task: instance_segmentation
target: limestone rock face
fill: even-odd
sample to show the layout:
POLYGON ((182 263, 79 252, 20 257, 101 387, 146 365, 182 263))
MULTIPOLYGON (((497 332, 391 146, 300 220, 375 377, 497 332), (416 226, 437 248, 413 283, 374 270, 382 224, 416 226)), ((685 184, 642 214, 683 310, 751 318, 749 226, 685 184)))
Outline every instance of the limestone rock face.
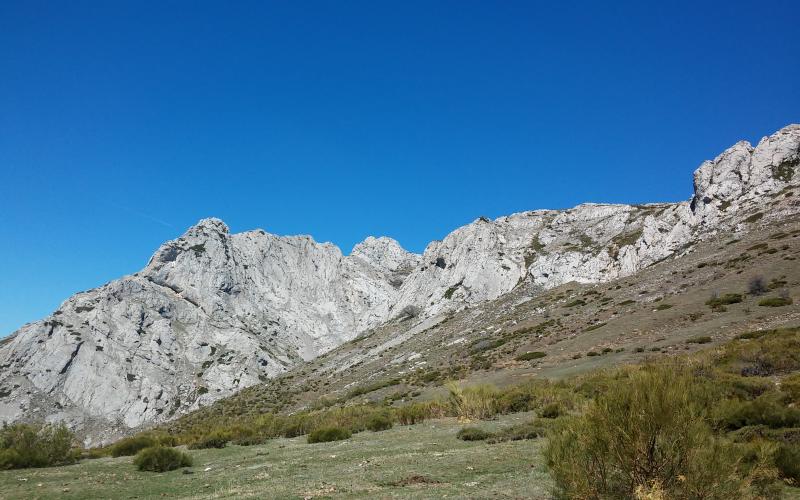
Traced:
POLYGON ((428 245, 422 256, 405 251, 394 239, 368 237, 346 256, 333 244, 316 242, 308 236, 276 236, 260 230, 234 234, 219 219, 204 219, 181 236, 160 246, 142 271, 69 298, 48 318, 26 325, 0 343, 0 420, 34 419, 66 422, 84 435, 88 444, 101 443, 141 427, 164 421, 271 377, 356 337, 360 333, 398 317, 406 307, 415 306, 422 316, 431 316, 499 297, 527 279, 544 289, 571 281, 600 282, 631 274, 662 259, 691 250, 693 244, 723 230, 745 231, 747 227, 800 211, 800 206, 781 201, 789 188, 797 186, 800 175, 800 125, 790 125, 753 147, 742 141, 699 167, 694 176, 695 195, 687 202, 638 205, 583 204, 568 210, 535 210, 490 220, 483 217, 428 245))
POLYGON ((771 136, 763 138, 754 149, 748 142, 740 142, 727 150, 712 161, 705 161, 694 174, 695 195, 692 201, 692 209, 702 224, 714 225, 718 223, 735 222, 735 218, 729 216, 749 206, 754 206, 758 200, 764 201, 764 197, 778 193, 788 185, 797 184, 800 166, 800 125, 789 125, 771 136))

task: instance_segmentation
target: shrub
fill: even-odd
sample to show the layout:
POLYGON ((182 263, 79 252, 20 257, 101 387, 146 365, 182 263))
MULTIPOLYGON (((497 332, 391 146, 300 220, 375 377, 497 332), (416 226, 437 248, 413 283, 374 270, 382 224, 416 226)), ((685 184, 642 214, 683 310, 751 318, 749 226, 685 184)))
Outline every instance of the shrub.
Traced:
POLYGON ((231 444, 232 443, 239 446, 251 446, 263 444, 270 439, 267 437, 254 434, 255 435, 245 435, 239 436, 231 440, 231 444))
POLYGON ((369 431, 377 432, 387 430, 392 428, 393 424, 392 420, 387 415, 380 414, 372 416, 367 422, 366 427, 369 431))
POLYGON ((492 436, 492 434, 479 428, 475 427, 466 427, 457 432, 456 438, 466 441, 481 441, 486 439, 492 436))
POLYGON ((450 394, 449 401, 451 407, 456 416, 468 419, 486 419, 494 417, 498 412, 498 406, 497 401, 499 398, 498 390, 493 386, 485 384, 467 387, 462 389, 456 382, 450 382, 446 386, 450 394))
POLYGON ((545 406, 539 410, 538 415, 541 418, 546 418, 551 419, 556 418, 564 414, 560 405, 556 403, 550 403, 545 406))
POLYGON ((80 459, 85 459, 90 460, 102 458, 108 456, 108 450, 101 448, 92 448, 88 449, 84 449, 80 454, 80 459))
POLYGON ((111 447, 111 455, 114 457, 129 456, 136 455, 141 450, 147 448, 156 446, 159 444, 154 437, 147 435, 138 435, 124 438, 116 443, 111 447))
POLYGON ((574 408, 576 395, 570 386, 541 380, 534 380, 502 390, 496 400, 497 412, 502 414, 532 410, 555 403, 563 408, 574 408))
POLYGON ((754 276, 749 280, 748 285, 748 294, 756 296, 761 295, 767 292, 768 288, 762 276, 754 276))
POLYGON ((280 429, 280 435, 286 438, 291 438, 301 436, 308 433, 310 424, 307 419, 304 418, 299 415, 294 415, 283 424, 280 429))
POLYGON ((601 354, 595 351, 590 351, 586 353, 586 356, 589 357, 599 356, 601 354))
POLYGON ((780 396, 773 393, 767 393, 751 401, 729 400, 722 401, 717 408, 714 415, 717 425, 724 429, 731 430, 739 429, 748 426, 763 425, 774 429, 784 427, 793 427, 800 426, 800 409, 787 406, 780 396))
POLYGON ((493 434, 487 441, 488 443, 492 444, 505 441, 513 441, 534 439, 545 436, 545 428, 540 424, 532 421, 514 425, 501 430, 493 434))
POLYGON ((355 388, 349 391, 345 397, 347 399, 351 399, 355 397, 379 390, 383 388, 389 387, 400 384, 403 381, 397 377, 392 379, 382 380, 358 387, 355 388))
POLYGON ((218 430, 216 430, 202 436, 190 444, 188 448, 193 449, 224 448, 227 443, 231 440, 231 436, 229 432, 218 430))
POLYGON ((323 427, 314 430, 308 435, 307 440, 309 444, 335 441, 348 439, 353 434, 347 429, 339 427, 323 427))
POLYGON ((790 305, 793 303, 792 298, 774 297, 772 298, 766 298, 759 301, 758 304, 759 306, 770 307, 778 307, 790 305))
POLYGON ((790 402, 796 405, 800 406, 800 373, 796 373, 783 379, 781 386, 781 389, 786 392, 789 398, 790 402))
POLYGON ((712 340, 710 336, 696 336, 691 338, 690 338, 685 342, 689 343, 700 344, 704 344, 712 342, 712 340))
POLYGON ((673 306, 674 305, 663 303, 665 304, 660 304, 654 308, 658 311, 666 310, 672 308, 673 306))
POLYGON ((709 402, 709 396, 687 371, 675 365, 659 365, 630 370, 610 385, 608 391, 598 397, 587 409, 583 416, 569 419, 552 434, 545 455, 557 486, 563 495, 570 498, 642 498, 641 493, 656 487, 663 492, 662 498, 740 498, 748 483, 738 475, 738 455, 731 446, 713 436, 703 417, 703 410, 709 402))
POLYGON ((174 448, 158 446, 154 446, 140 450, 134 459, 134 463, 140 471, 164 472, 174 470, 183 467, 188 467, 192 465, 192 458, 187 454, 174 448))
POLYGON ((438 410, 436 403, 429 402, 427 403, 416 403, 403 406, 396 409, 395 414, 398 422, 402 425, 412 425, 421 423, 427 419, 432 418, 438 410))
POLYGON ((419 307, 412 305, 406 305, 400 312, 396 318, 403 320, 410 319, 417 317, 421 312, 419 307))
POLYGON ((526 361, 533 360, 545 357, 547 353, 536 351, 532 352, 527 352, 520 355, 515 358, 518 361, 526 361))
POLYGON ((41 425, 19 424, 8 425, 4 424, 0 432, 0 469, 10 469, 34 467, 44 467, 72 463, 76 461, 79 456, 79 452, 73 449, 74 436, 65 425, 41 425))
POLYGON ((724 305, 728 305, 742 302, 743 298, 741 294, 732 293, 728 293, 718 297, 713 297, 704 303, 713 309, 711 310, 720 311, 724 311, 725 309, 724 305))
POLYGON ((781 444, 775 454, 775 463, 782 478, 790 482, 794 485, 800 485, 800 445, 796 444, 781 444))

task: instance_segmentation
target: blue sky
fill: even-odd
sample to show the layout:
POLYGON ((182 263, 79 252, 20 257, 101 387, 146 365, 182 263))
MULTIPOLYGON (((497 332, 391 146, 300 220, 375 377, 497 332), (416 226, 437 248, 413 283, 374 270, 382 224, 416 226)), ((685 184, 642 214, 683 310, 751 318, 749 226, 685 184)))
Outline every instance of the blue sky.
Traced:
POLYGON ((698 164, 740 139, 754 141, 800 118, 800 5, 797 1, 749 2, 663 2, 652 8, 649 2, 400 2, 78 2, 0 0, 0 336, 51 312, 69 295, 142 268, 161 242, 178 236, 201 217, 218 216, 236 232, 260 227, 278 234, 308 234, 348 250, 367 235, 390 235, 414 251, 481 215, 492 217, 529 209, 569 207, 584 201, 628 203, 683 200, 691 196, 691 174, 698 164))

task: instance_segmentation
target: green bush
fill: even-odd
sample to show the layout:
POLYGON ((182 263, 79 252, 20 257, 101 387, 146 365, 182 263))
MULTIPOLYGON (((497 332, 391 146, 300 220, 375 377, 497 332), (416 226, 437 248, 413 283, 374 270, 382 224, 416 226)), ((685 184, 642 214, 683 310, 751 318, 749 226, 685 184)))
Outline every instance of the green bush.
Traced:
POLYGON ((567 419, 551 436, 545 455, 558 489, 567 498, 645 498, 647 493, 653 498, 742 498, 749 484, 738 471, 739 456, 732 446, 714 437, 702 414, 710 402, 710 396, 702 385, 695 382, 690 372, 675 365, 661 365, 629 370, 609 385, 608 390, 594 401, 581 417, 567 419))
POLYGON ((685 342, 689 343, 700 344, 704 344, 712 342, 712 340, 710 336, 697 336, 695 337, 690 338, 685 342))
POLYGON ((86 459, 90 460, 97 459, 105 457, 109 455, 108 450, 103 448, 91 448, 82 450, 79 457, 81 460, 86 459))
POLYGON ((539 423, 532 421, 519 424, 517 424, 494 433, 487 441, 487 442, 492 444, 505 441, 513 441, 534 439, 545 436, 546 432, 545 427, 539 423))
POLYGON ((775 463, 782 478, 794 485, 800 485, 800 445, 796 444, 783 444, 779 446, 775 456, 775 463))
POLYGON ((390 417, 382 414, 378 414, 373 416, 368 420, 366 425, 367 429, 371 431, 376 432, 387 430, 392 428, 393 423, 390 417))
POLYGON ((533 360, 545 357, 547 353, 536 351, 532 352, 527 352, 520 355, 515 358, 518 361, 526 361, 533 360))
POLYGON ((310 444, 343 440, 350 438, 352 434, 348 429, 337 427, 324 427, 313 430, 308 436, 306 441, 310 444))
POLYGON ((187 454, 174 448, 159 446, 154 446, 140 450, 134 459, 134 463, 140 471, 164 472, 174 470, 183 467, 188 467, 192 465, 192 458, 187 454))
POLYGON ((433 417, 436 410, 432 403, 413 403, 395 409, 395 415, 398 422, 402 425, 412 425, 424 422, 426 420, 433 417))
POLYGON ((0 469, 11 469, 35 467, 43 467, 73 463, 79 458, 80 454, 77 449, 73 449, 74 435, 62 424, 57 425, 3 424, 0 434, 0 469))
POLYGON ((556 418, 564 414, 560 405, 556 403, 550 403, 545 406, 538 411, 538 416, 541 418, 546 418, 551 419, 556 418))
POLYGON ((514 386, 508 387, 498 392, 496 398, 496 407, 497 413, 504 414, 534 410, 553 403, 557 404, 564 408, 574 408, 577 396, 570 385, 542 380, 533 380, 514 386))
POLYGON ((705 304, 712 308, 712 310, 719 311, 724 311, 725 309, 724 305, 728 305, 742 302, 743 298, 742 294, 732 293, 728 293, 721 296, 712 298, 708 300, 705 304))
POLYGON ((772 298, 766 298, 759 301, 758 304, 759 306, 770 307, 778 307, 790 305, 793 303, 792 298, 774 297, 772 298))
POLYGON ((280 435, 287 438, 291 438, 304 435, 308 433, 309 422, 297 415, 290 419, 281 427, 280 435))
POLYGON ((458 431, 456 437, 461 440, 468 441, 481 441, 486 439, 492 436, 492 433, 489 432, 476 427, 465 427, 458 431))
POLYGON ((455 416, 472 420, 480 420, 492 418, 498 413, 499 409, 498 401, 500 394, 498 390, 493 386, 488 384, 482 384, 463 388, 453 381, 445 385, 449 392, 449 405, 455 416))
POLYGON ((245 436, 240 436, 233 439, 230 442, 236 445, 243 446, 251 446, 263 444, 269 440, 269 438, 263 436, 255 435, 249 435, 245 436))
POLYGON ((193 449, 224 448, 227 443, 231 440, 231 435, 227 432, 218 430, 202 436, 190 444, 188 448, 193 449))
POLYGON ((734 430, 749 426, 763 425, 773 429, 785 427, 800 427, 800 409, 787 406, 780 396, 773 393, 767 393, 751 401, 744 401, 732 399, 723 401, 719 404, 714 413, 715 421, 719 427, 728 430, 734 430))
POLYGON ((111 447, 111 453, 112 457, 130 456, 136 455, 140 450, 159 445, 158 441, 153 436, 147 435, 137 435, 121 439, 111 447))

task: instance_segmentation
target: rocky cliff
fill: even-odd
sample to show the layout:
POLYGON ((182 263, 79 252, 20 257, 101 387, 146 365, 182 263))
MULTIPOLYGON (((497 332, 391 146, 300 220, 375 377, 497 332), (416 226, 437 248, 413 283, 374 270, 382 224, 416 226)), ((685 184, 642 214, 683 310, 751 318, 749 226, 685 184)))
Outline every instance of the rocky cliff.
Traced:
MULTIPOLYGON (((721 231, 739 231, 787 215, 786 209, 774 210, 771 203, 800 179, 800 126, 792 124, 754 146, 741 141, 715 159, 702 164, 694 176, 694 196, 686 202, 639 205, 584 204, 569 210, 536 210, 490 220, 481 218, 428 245, 422 256, 406 252, 392 238, 368 238, 345 256, 334 244, 318 243, 306 236, 279 237, 259 230, 232 235, 223 221, 205 218, 179 238, 161 245, 143 271, 69 298, 49 317, 26 326, 0 342, 0 420, 35 419, 64 420, 85 434, 89 443, 105 440, 134 428, 169 419, 271 377, 354 338, 357 334, 410 312, 425 317, 499 297, 527 279, 542 290, 570 281, 597 282, 629 275, 655 262, 690 251, 694 244, 721 231)), ((797 203, 787 210, 800 211, 797 203)))

